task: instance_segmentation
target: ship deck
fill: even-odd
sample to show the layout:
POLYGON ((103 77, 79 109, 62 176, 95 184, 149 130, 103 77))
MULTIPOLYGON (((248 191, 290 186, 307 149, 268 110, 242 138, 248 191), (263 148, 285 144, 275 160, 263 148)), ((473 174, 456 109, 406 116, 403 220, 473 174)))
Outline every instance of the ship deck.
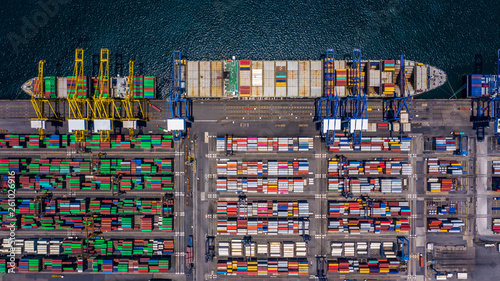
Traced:
MULTIPOLYGON (((181 71, 186 79, 186 96, 193 99, 230 98, 280 99, 285 98, 319 98, 327 92, 342 97, 352 95, 353 80, 352 61, 337 60, 330 66, 326 68, 326 62, 319 60, 309 60, 305 61, 289 60, 264 61, 260 60, 219 60, 215 61, 187 61, 182 67, 181 71), (329 76, 331 80, 325 81, 325 76, 329 76)), ((360 84, 369 98, 386 98, 403 96, 400 91, 401 75, 401 60, 361 60, 360 84)), ((434 89, 444 84, 447 78, 443 71, 432 66, 405 59, 404 63, 405 95, 417 95, 434 89)))

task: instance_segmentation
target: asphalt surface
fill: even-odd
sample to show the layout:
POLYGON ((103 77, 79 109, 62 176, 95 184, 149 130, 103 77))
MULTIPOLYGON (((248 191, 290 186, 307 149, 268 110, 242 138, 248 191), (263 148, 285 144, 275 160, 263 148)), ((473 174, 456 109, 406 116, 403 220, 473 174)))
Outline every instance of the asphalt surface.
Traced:
MULTIPOLYGON (((174 233, 154 232, 149 233, 117 231, 106 233, 106 237, 121 239, 126 238, 173 238, 176 244, 170 272, 156 277, 178 280, 228 280, 237 279, 256 280, 250 276, 229 276, 217 275, 217 261, 227 258, 215 256, 212 261, 205 262, 207 236, 214 236, 216 254, 219 242, 243 238, 239 236, 216 235, 216 206, 218 200, 237 199, 239 194, 216 192, 216 164, 221 159, 228 158, 238 160, 291 160, 304 157, 309 163, 309 174, 300 177, 308 179, 304 192, 284 195, 247 194, 247 200, 307 200, 309 204, 310 234, 311 240, 308 244, 309 275, 301 278, 290 276, 258 277, 262 280, 316 280, 316 255, 332 260, 330 243, 334 241, 365 242, 397 241, 397 236, 405 236, 410 242, 409 262, 399 275, 327 274, 329 280, 359 279, 392 280, 434 280, 435 272, 430 266, 455 274, 464 268, 450 266, 449 259, 438 251, 427 251, 428 242, 436 246, 462 246, 465 253, 463 257, 473 266, 468 269, 473 280, 487 280, 500 271, 494 251, 483 247, 485 241, 500 241, 500 237, 491 232, 491 219, 500 215, 492 214, 493 198, 498 196, 490 189, 492 160, 500 160, 500 154, 495 138, 488 138, 483 142, 477 142, 470 121, 470 100, 413 100, 414 115, 411 131, 403 135, 412 137, 410 152, 329 152, 318 132, 319 124, 314 122, 315 110, 314 100, 262 100, 198 100, 193 103, 193 121, 189 128, 189 134, 171 150, 148 150, 108 151, 107 158, 141 158, 158 157, 174 159, 175 205, 174 233), (412 212, 410 218, 411 228, 409 233, 393 233, 352 235, 327 233, 328 201, 341 201, 346 199, 327 191, 327 160, 339 154, 354 160, 371 160, 375 158, 401 158, 411 164, 414 172, 412 176, 392 176, 408 180, 406 188, 401 194, 370 193, 370 197, 383 200, 409 201, 412 212), (313 137, 314 148, 307 152, 285 152, 269 153, 235 152, 231 157, 216 151, 216 138, 227 135, 242 137, 313 137), (432 193, 427 190, 427 179, 437 176, 427 174, 427 158, 462 161, 467 173, 459 176, 443 175, 438 177, 457 179, 461 187, 451 193, 432 193), (450 152, 437 152, 428 146, 433 137, 446 137, 456 130, 468 135, 469 156, 457 156, 450 152), (427 218, 461 218, 466 224, 459 233, 427 233, 427 218), (432 203, 439 204, 453 203, 457 205, 457 215, 428 215, 432 203), (191 234, 194 239, 194 262, 192 272, 187 276, 190 267, 185 262, 186 245, 191 234), (419 255, 424 257, 424 266, 420 268, 419 255), (186 166, 189 156, 194 158, 193 162, 186 166)), ((36 130, 30 130, 27 118, 34 117, 29 101, 0 102, 0 129, 9 134, 35 134, 36 130)), ((54 151, 12 149, 0 151, 0 157, 54 157, 63 158, 85 156, 65 149, 54 151)), ((73 274, 69 273, 65 276, 71 280, 148 280, 152 275, 139 275, 73 274)), ((151 121, 140 130, 144 133, 161 133, 155 126, 165 126, 164 113, 147 108, 151 121)), ((19 230, 16 235, 21 238, 44 237, 62 237, 79 234, 62 231, 31 231, 19 230)), ((382 123, 383 106, 381 100, 370 100, 368 104, 369 123, 382 123)), ((299 235, 274 236, 270 235, 254 235, 251 239, 263 243, 277 241, 302 241, 299 235)), ((50 280, 50 274, 7 274, 2 280, 50 280)), ((106 192, 77 191, 71 194, 66 191, 56 191, 54 197, 104 197, 106 192)), ((161 192, 130 191, 120 195, 124 198, 161 198, 161 192)), ((400 136, 400 133, 380 129, 376 132, 365 132, 362 136, 400 136)), ((35 193, 24 191, 19 193, 20 197, 33 197, 35 193)), ((159 108, 164 108, 165 101, 153 101, 159 108)), ((56 128, 48 127, 47 134, 56 132, 56 128)), ((66 130, 64 125, 57 130, 63 134, 66 130)), ((486 134, 494 135, 490 127, 486 134)), ((369 257, 378 258, 376 252, 369 257)))

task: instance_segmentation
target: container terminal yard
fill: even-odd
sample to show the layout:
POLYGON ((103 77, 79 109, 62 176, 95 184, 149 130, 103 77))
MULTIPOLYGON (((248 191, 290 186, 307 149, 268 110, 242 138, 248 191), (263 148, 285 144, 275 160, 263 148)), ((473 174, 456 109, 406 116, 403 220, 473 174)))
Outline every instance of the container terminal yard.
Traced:
POLYGON ((42 61, 39 65, 39 76, 22 87, 31 94, 31 100, 1 101, 0 106, 0 171, 2 178, 0 272, 16 271, 2 275, 2 280, 50 280, 63 276, 72 280, 147 280, 154 278, 177 280, 276 280, 496 280, 500 235, 500 206, 499 199, 500 149, 495 130, 488 127, 491 120, 497 123, 495 98, 483 95, 474 99, 450 100, 412 100, 413 95, 441 86, 446 80, 446 75, 434 67, 403 60, 362 60, 355 49, 352 61, 335 61, 330 49, 323 60, 304 62, 267 62, 240 60, 201 62, 184 61, 175 51, 171 95, 166 101, 146 97, 146 78, 130 76, 120 82, 106 71, 106 51, 102 52, 100 77, 83 79, 83 51, 76 51, 74 76, 66 78, 67 95, 60 95, 60 78, 45 79, 42 61), (268 69, 273 69, 270 82, 265 79, 268 69), (313 83, 313 76, 319 74, 321 80, 313 83), (10 263, 11 251, 16 261, 10 263), (86 88, 86 82, 96 86, 86 88))

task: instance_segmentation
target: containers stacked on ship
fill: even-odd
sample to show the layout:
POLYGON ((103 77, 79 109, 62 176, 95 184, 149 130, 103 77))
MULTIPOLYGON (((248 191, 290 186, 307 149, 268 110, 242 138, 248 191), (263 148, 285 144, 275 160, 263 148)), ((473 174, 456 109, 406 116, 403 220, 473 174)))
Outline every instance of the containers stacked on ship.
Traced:
POLYGON ((321 97, 322 89, 322 61, 266 61, 239 60, 233 59, 221 61, 187 61, 187 68, 186 92, 189 98, 231 98, 235 97, 254 98, 311 98, 321 97))
POLYGON ((286 61, 276 61, 275 64, 275 75, 276 81, 275 79, 276 85, 275 83, 276 88, 275 91, 276 97, 286 97, 287 95, 287 65, 286 61))
POLYGON ((467 76, 467 98, 475 98, 487 96, 491 96, 495 91, 497 87, 497 83, 498 77, 495 75, 489 75, 474 74, 467 76))
POLYGON ((72 98, 88 98, 88 77, 84 76, 80 79, 79 79, 75 76, 68 76, 67 79, 67 97, 72 98))
MULTIPOLYGON (((56 85, 56 77, 50 76, 46 76, 48 77, 44 77, 44 93, 42 93, 42 97, 48 99, 53 99, 57 98, 56 85)), ((38 88, 38 78, 34 78, 33 81, 33 92, 37 95, 39 91, 38 88)))
POLYGON ((251 73, 250 66, 251 64, 250 60, 240 60, 239 63, 239 93, 240 97, 250 97, 251 95, 251 73))
POLYGON ((153 76, 145 76, 144 79, 144 98, 147 99, 152 99, 156 98, 156 78, 153 76))
POLYGON ((144 97, 144 77, 142 76, 135 76, 133 77, 132 88, 132 94, 134 99, 143 99, 144 97))

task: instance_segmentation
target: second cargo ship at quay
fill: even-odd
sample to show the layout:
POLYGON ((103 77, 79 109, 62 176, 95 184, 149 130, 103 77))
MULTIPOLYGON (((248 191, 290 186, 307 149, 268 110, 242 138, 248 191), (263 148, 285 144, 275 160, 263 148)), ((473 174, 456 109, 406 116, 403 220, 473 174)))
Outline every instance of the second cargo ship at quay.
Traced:
MULTIPOLYGON (((353 79, 353 60, 336 60, 332 61, 320 60, 278 60, 274 61, 252 60, 238 60, 234 59, 209 61, 190 61, 182 60, 181 69, 181 81, 187 97, 195 99, 216 98, 316 98, 333 93, 341 97, 351 95, 353 79), (325 76, 332 78, 325 82, 325 76)), ((388 98, 401 96, 399 84, 401 80, 401 60, 361 60, 360 82, 368 98, 388 98)), ((414 96, 436 89, 445 83, 447 78, 445 72, 433 66, 409 60, 404 60, 405 74, 405 87, 407 95, 414 96)), ((46 76, 45 81, 45 98, 67 98, 68 92, 74 89, 73 77, 56 77, 46 76)), ((138 98, 156 99, 156 78, 151 76, 134 76, 133 88, 134 96, 138 98)), ((112 77, 111 82, 111 96, 117 98, 125 98, 128 77, 112 77)), ((23 90, 31 96, 35 89, 37 78, 32 78, 23 85, 23 90)), ((85 95, 93 95, 86 84, 95 85, 97 78, 84 77, 85 95)))

